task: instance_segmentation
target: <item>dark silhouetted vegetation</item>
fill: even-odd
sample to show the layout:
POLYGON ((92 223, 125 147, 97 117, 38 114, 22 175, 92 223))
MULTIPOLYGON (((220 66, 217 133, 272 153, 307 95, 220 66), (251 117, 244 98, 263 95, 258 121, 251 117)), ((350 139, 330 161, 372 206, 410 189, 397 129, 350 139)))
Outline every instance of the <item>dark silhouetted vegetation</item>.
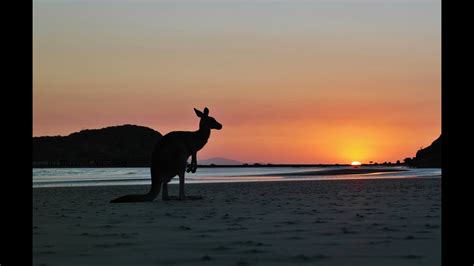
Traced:
POLYGON ((95 129, 84 130, 65 136, 55 136, 33 137, 33 167, 105 167, 118 166, 122 167, 143 166, 149 166, 153 148, 156 142, 163 136, 158 132, 150 128, 133 125, 124 125, 95 129))
POLYGON ((421 148, 416 154, 416 156, 412 158, 408 157, 404 159, 404 164, 408 166, 423 168, 437 168, 441 167, 441 152, 442 154, 441 140, 442 134, 440 137, 434 141, 433 141, 431 145, 425 148, 421 148))

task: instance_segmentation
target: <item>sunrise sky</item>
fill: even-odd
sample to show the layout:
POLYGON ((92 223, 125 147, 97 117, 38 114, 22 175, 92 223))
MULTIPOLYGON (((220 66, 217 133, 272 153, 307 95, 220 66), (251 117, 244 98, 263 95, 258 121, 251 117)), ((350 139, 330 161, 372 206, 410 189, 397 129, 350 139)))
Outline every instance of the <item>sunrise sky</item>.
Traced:
POLYGON ((198 160, 218 156, 246 162, 296 163, 349 163, 356 160, 363 163, 401 160, 414 155, 419 148, 428 146, 441 132, 441 14, 440 1, 373 0, 302 1, 236 0, 209 1, 199 0, 156 1, 57 1, 33 0, 33 136, 66 135, 82 129, 128 124, 148 126, 163 134, 176 130, 196 130, 199 124, 192 108, 209 107, 211 115, 224 125, 223 130, 213 132, 208 144, 198 155, 198 160))

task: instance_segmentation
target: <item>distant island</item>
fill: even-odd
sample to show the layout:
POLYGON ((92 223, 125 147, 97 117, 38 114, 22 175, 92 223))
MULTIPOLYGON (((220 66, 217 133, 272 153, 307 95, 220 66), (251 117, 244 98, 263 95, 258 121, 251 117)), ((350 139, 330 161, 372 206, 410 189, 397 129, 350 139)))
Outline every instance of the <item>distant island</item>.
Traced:
POLYGON ((245 163, 238 161, 230 159, 219 157, 214 157, 212 158, 201 160, 197 161, 202 165, 213 165, 211 164, 218 165, 231 165, 235 166, 236 165, 241 165, 245 163))
MULTIPOLYGON (((159 132, 147 127, 127 124, 128 125, 112 126, 99 129, 88 129, 73 133, 67 136, 51 136, 33 137, 33 167, 37 168, 70 167, 149 167, 153 147, 163 135, 159 132)), ((404 165, 415 167, 441 167, 441 136, 428 147, 419 150, 414 158, 408 157, 402 162, 398 161, 394 163, 389 162, 364 164, 363 165, 397 166, 404 165)), ((246 163, 226 158, 216 157, 197 161, 200 167, 303 167, 312 166, 316 167, 335 166, 349 166, 349 164, 281 164, 259 163, 246 163)))

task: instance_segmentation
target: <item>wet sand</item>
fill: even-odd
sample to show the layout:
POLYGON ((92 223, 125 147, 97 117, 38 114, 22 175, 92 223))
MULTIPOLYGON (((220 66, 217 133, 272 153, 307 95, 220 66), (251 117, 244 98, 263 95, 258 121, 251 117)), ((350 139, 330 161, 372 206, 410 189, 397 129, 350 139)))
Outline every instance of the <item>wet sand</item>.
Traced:
POLYGON ((278 173, 267 174, 257 175, 251 175, 254 176, 322 176, 343 175, 366 174, 377 173, 400 172, 408 170, 397 168, 361 168, 353 167, 355 168, 334 169, 326 170, 310 171, 306 171, 278 173))
MULTIPOLYGON (((127 194, 146 192, 149 186, 126 186, 51 188, 33 188, 33 265, 441 265, 440 192, 441 178, 421 178, 416 179, 302 181, 261 182, 206 184, 186 184, 187 195, 203 195, 203 200, 172 201, 164 202, 159 198, 153 202, 139 203, 109 204, 110 199, 127 194)), ((177 185, 170 185, 170 195, 177 195, 177 185)))

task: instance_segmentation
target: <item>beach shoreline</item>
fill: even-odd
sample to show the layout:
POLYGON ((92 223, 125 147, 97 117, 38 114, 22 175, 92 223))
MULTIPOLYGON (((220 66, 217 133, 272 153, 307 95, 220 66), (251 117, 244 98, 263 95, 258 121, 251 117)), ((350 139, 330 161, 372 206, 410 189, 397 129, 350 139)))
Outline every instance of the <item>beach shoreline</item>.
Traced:
MULTIPOLYGON (((33 265, 255 265, 311 265, 316 263, 320 265, 441 265, 440 198, 441 178, 403 178, 396 179, 333 180, 186 184, 186 195, 203 195, 203 200, 172 201, 164 202, 159 197, 154 202, 114 204, 108 203, 111 199, 127 194, 147 192, 149 185, 119 186, 33 188, 33 265)), ((170 195, 177 195, 177 185, 171 184, 170 195)))
MULTIPOLYGON (((437 168, 426 169, 422 169, 398 167, 394 168, 378 167, 339 167, 331 169, 317 168, 303 168, 297 169, 289 167, 279 167, 281 168, 268 169, 252 168, 254 169, 244 170, 237 168, 223 168, 201 169, 196 174, 186 174, 186 184, 199 183, 221 183, 244 182, 267 182, 293 180, 321 180, 344 179, 376 179, 399 178, 407 178, 437 176, 441 177, 441 169, 437 168)), ((37 169, 33 168, 33 187, 53 187, 86 186, 145 185, 150 184, 150 174, 148 168, 131 168, 99 169, 95 168, 85 169, 76 168, 66 169, 37 169)), ((178 183, 178 178, 173 178, 169 184, 178 183)))
POLYGON ((358 175, 376 173, 384 173, 399 172, 403 172, 408 171, 407 169, 393 168, 370 168, 354 167, 349 168, 338 169, 324 170, 320 170, 316 171, 312 170, 309 171, 293 172, 278 173, 255 175, 258 176, 317 176, 326 175, 330 176, 335 175, 358 175))

